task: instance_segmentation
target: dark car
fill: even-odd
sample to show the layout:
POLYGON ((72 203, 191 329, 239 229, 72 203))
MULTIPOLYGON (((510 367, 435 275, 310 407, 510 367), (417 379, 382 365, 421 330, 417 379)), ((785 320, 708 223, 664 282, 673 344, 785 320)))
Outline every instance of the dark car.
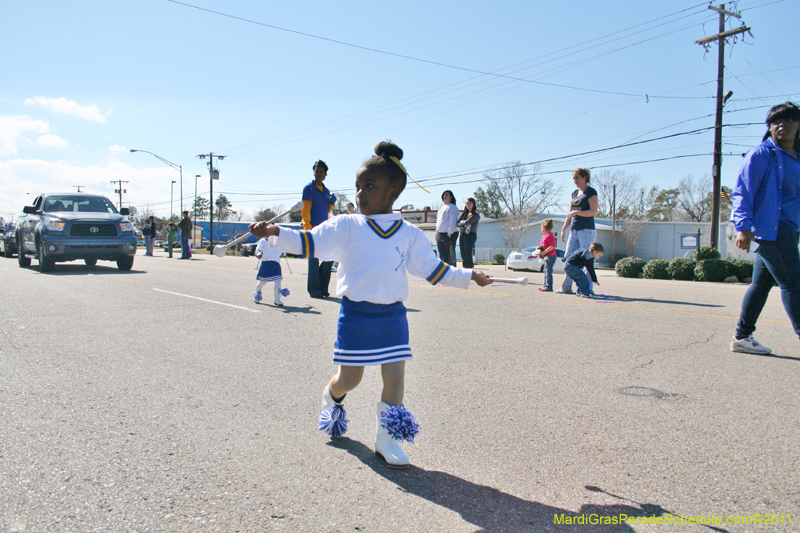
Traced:
POLYGON ((10 258, 17 253, 17 246, 15 236, 15 223, 13 222, 8 223, 0 234, 0 246, 2 254, 7 258, 10 258))
POLYGON ((137 241, 133 225, 127 217, 130 213, 126 207, 118 211, 113 203, 104 196, 84 193, 51 193, 39 195, 32 205, 23 207, 23 214, 17 221, 15 239, 17 244, 19 267, 29 267, 32 256, 38 260, 40 271, 45 272, 53 270, 55 263, 83 259, 88 266, 94 266, 98 260, 115 261, 119 270, 131 270, 137 249, 137 241))
POLYGON ((258 243, 246 243, 242 245, 242 255, 246 257, 250 256, 254 256, 258 243))

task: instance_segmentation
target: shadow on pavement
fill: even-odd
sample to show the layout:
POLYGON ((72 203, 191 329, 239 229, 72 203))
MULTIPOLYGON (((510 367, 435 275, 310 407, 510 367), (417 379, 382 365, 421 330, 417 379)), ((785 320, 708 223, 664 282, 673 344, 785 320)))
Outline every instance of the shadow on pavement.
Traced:
POLYGON ((648 302, 664 304, 713 308, 718 308, 725 307, 724 305, 708 304, 678 301, 660 300, 653 298, 637 298, 625 297, 610 295, 602 295, 598 294, 593 300, 602 303, 603 301, 614 302, 648 302))
MULTIPOLYGON (((412 465, 403 470, 391 469, 366 446, 359 442, 343 437, 329 441, 328 446, 344 450, 403 491, 410 493, 457 513, 466 521, 480 528, 484 532, 506 532, 510 533, 527 532, 563 531, 609 533, 634 532, 634 528, 626 523, 616 524, 608 523, 624 514, 628 517, 656 517, 664 515, 666 511, 658 505, 648 504, 602 506, 598 505, 584 505, 578 513, 520 498, 491 487, 477 484, 444 472, 425 470, 412 465), (599 524, 575 523, 592 514, 599 524)), ((590 489, 595 492, 604 491, 590 489)))

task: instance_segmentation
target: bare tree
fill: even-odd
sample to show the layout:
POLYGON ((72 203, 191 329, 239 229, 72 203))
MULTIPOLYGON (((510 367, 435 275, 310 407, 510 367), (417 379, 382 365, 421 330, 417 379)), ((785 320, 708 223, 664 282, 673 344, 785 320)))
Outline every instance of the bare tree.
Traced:
POLYGON ((645 221, 635 220, 626 220, 621 223, 621 231, 618 232, 619 237, 628 256, 634 256, 641 240, 642 229, 649 224, 645 221))
POLYGON ((547 209, 558 205, 557 199, 561 196, 563 186, 556 187, 552 181, 541 176, 539 164, 530 167, 517 162, 511 162, 502 168, 490 170, 483 175, 485 188, 479 188, 474 194, 479 211, 489 216, 501 218, 505 234, 504 239, 507 245, 512 248, 521 249, 524 245, 530 218, 536 213, 540 213, 547 209))
POLYGON ((629 216, 637 212, 636 208, 640 202, 641 192, 639 185, 640 176, 633 174, 627 174, 621 170, 605 169, 591 175, 591 186, 598 191, 598 218, 612 218, 612 204, 614 187, 616 187, 616 208, 618 214, 623 208, 629 216))
POLYGON ((690 221, 710 221, 711 217, 711 206, 710 197, 712 189, 712 180, 709 174, 705 174, 704 176, 696 180, 692 175, 688 175, 681 179, 678 186, 679 193, 678 198, 678 204, 690 221))

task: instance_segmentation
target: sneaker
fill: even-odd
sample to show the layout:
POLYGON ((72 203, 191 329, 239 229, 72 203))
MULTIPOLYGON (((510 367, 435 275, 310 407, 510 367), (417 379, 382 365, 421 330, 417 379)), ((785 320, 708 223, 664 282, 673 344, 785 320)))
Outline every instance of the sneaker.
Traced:
POLYGON ((259 303, 262 301, 262 294, 260 290, 259 290, 255 292, 253 296, 253 301, 258 304, 259 303))
POLYGON ((564 291, 563 288, 560 288, 554 292, 561 294, 572 294, 574 293, 570 290, 568 291, 564 291))
POLYGON ((543 287, 539 287, 538 290, 544 292, 552 292, 554 291, 550 288, 543 287))
POLYGON ((771 349, 757 342, 752 335, 744 339, 736 339, 734 335, 732 339, 731 346, 731 351, 734 352, 745 353, 759 355, 765 355, 771 353, 771 349))
POLYGON ((582 298, 589 298, 591 299, 596 297, 595 293, 591 292, 587 292, 589 293, 581 293, 579 296, 582 298))

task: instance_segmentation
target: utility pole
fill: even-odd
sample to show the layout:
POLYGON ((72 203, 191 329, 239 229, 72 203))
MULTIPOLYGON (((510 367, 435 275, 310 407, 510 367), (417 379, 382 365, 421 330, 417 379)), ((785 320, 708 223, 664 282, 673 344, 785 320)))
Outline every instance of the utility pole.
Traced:
POLYGON ((123 192, 127 194, 127 190, 122 188, 122 184, 125 183, 129 183, 129 181, 117 180, 111 181, 112 184, 118 184, 119 189, 118 187, 114 192, 119 194, 119 198, 118 209, 122 209, 122 196, 123 192))
POLYGON ((77 188, 77 192, 79 193, 82 192, 81 189, 81 187, 85 187, 84 188, 86 187, 82 185, 73 185, 74 188, 77 188))
POLYGON ((209 249, 213 249, 214 244, 213 237, 213 207, 214 203, 213 198, 213 180, 219 179, 219 171, 214 167, 213 162, 214 157, 221 161, 227 156, 217 155, 210 153, 208 154, 201 154, 196 157, 202 159, 209 158, 208 164, 210 175, 210 197, 209 210, 210 214, 209 218, 210 224, 210 235, 209 239, 210 245, 209 249))
POLYGON ((708 9, 716 11, 719 15, 719 33, 694 42, 707 48, 710 42, 718 41, 718 71, 716 105, 715 137, 712 173, 713 182, 712 199, 712 213, 710 245, 718 249, 720 208, 721 172, 722 156, 721 152, 722 142, 722 109, 726 99, 723 93, 724 65, 724 46, 726 38, 750 31, 749 27, 743 26, 734 30, 725 31, 725 16, 732 16, 741 19, 740 13, 725 10, 725 3, 718 6, 708 6, 708 9))

